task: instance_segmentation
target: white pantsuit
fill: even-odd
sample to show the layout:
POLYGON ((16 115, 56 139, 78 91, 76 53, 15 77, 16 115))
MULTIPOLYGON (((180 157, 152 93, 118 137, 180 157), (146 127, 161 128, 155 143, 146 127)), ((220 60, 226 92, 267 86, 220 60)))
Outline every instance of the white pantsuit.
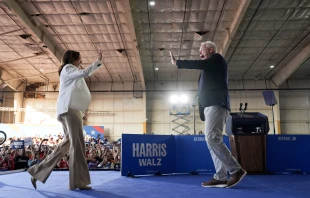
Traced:
POLYGON ((45 183, 53 169, 54 169, 56 165, 61 159, 69 150, 69 189, 73 190, 80 187, 85 186, 91 183, 87 164, 85 156, 85 146, 83 132, 83 125, 81 112, 73 109, 69 109, 68 112, 61 115, 61 123, 62 123, 65 136, 64 140, 55 148, 53 152, 49 155, 39 164, 35 165, 28 169, 28 172, 36 179, 44 183, 45 183))
POLYGON ((49 155, 39 164, 28 169, 29 174, 35 179, 45 183, 57 163, 69 152, 69 188, 71 190, 83 187, 91 183, 89 172, 86 160, 85 142, 84 141, 83 128, 82 111, 85 111, 89 106, 91 99, 91 95, 84 79, 85 77, 89 77, 92 73, 100 67, 102 63, 101 61, 97 61, 83 70, 79 70, 76 66, 69 64, 65 65, 62 70, 60 76, 60 86, 57 104, 57 118, 62 124, 65 137, 63 141, 55 148, 53 152, 49 155))

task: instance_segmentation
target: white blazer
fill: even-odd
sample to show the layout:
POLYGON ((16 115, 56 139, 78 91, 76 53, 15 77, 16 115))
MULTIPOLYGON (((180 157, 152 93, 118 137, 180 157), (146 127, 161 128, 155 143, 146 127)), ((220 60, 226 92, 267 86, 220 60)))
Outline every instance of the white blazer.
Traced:
POLYGON ((98 60, 90 65, 90 66, 84 69, 80 70, 75 66, 71 64, 65 65, 62 70, 60 76, 60 85, 58 98, 57 103, 57 118, 59 121, 59 115, 68 112, 69 107, 70 108, 81 111, 85 111, 88 107, 91 101, 91 95, 84 78, 92 75, 102 64, 102 62, 98 60))

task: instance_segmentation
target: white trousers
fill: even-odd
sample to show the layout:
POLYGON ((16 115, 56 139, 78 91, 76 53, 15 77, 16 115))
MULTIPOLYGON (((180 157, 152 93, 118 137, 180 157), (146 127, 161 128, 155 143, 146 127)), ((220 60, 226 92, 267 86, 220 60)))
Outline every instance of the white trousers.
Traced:
POLYGON ((205 137, 215 168, 216 172, 214 175, 214 179, 222 181, 227 181, 227 170, 231 174, 238 172, 241 168, 240 164, 236 160, 232 155, 230 151, 227 147, 223 142, 223 138, 222 131, 226 122, 226 120, 229 114, 228 110, 222 107, 218 106, 204 107, 205 123, 205 137))

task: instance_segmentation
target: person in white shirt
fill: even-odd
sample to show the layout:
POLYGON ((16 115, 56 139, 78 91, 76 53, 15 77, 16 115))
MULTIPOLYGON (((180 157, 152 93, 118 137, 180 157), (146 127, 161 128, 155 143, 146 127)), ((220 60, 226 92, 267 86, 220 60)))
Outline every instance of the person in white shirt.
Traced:
POLYGON ((84 78, 93 74, 102 64, 102 52, 98 52, 98 60, 85 69, 77 69, 82 62, 81 57, 79 52, 71 50, 67 50, 62 59, 62 63, 58 71, 60 78, 60 86, 57 104, 57 118, 62 124, 65 136, 62 142, 54 149, 53 153, 49 154, 40 164, 35 165, 28 169, 28 173, 32 176, 31 181, 36 190, 36 181, 38 180, 45 183, 53 169, 54 169, 56 165, 68 152, 70 153, 69 168, 69 189, 72 190, 76 189, 87 190, 92 188, 88 186, 91 182, 88 167, 86 161, 85 144, 83 134, 83 128, 82 111, 85 111, 89 106, 91 99, 91 95, 84 78))

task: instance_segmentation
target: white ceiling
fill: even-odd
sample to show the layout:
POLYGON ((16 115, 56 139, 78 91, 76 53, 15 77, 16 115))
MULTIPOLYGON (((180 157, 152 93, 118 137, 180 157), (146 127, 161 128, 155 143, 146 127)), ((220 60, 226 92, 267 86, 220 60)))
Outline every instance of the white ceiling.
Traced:
POLYGON ((139 82, 144 87, 145 81, 168 80, 196 80, 201 72, 190 70, 178 70, 170 63, 169 50, 173 51, 179 59, 199 59, 198 52, 201 41, 212 40, 218 47, 218 51, 224 55, 229 67, 229 79, 233 80, 250 79, 269 79, 281 72, 282 78, 310 78, 310 46, 310 16, 310 0, 170 0, 155 0, 155 5, 151 6, 149 0, 35 0, 0 0, 0 54, 1 80, 16 88, 22 83, 47 82, 59 82, 57 71, 64 50, 72 49, 81 52, 84 68, 96 59, 98 49, 103 50, 103 57, 104 66, 87 80, 95 81, 122 82, 139 82), (287 68, 293 70, 293 74, 286 72, 287 68), (270 64, 276 67, 270 69, 270 64))

